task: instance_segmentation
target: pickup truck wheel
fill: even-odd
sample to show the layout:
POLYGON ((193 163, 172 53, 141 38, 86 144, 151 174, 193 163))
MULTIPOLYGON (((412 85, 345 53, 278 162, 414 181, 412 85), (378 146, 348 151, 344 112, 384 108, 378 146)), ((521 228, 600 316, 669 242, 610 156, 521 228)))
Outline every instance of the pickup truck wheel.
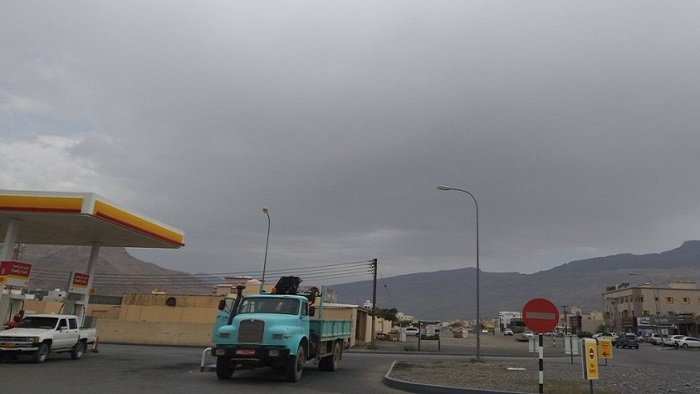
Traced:
POLYGON ((341 346, 339 342, 335 342, 333 346, 333 350, 332 354, 323 358, 319 362, 319 369, 323 371, 337 371, 342 355, 342 351, 341 346))
POLYGON ((78 341, 73 347, 71 351, 71 359, 76 360, 80 359, 84 353, 85 348, 85 344, 81 341, 78 341))
POLYGON ((234 364, 233 364, 231 359, 225 357, 219 356, 216 363, 216 370, 217 378, 221 380, 229 380, 232 378, 235 368, 234 364))
POLYGON ((36 351, 34 352, 32 360, 35 363, 42 363, 47 359, 50 349, 47 343, 42 343, 36 351))
POLYGON ((305 353, 303 345, 299 345, 296 356, 291 356, 288 360, 286 367, 286 376, 288 381, 294 382, 298 382, 301 378, 304 364, 305 360, 305 353))

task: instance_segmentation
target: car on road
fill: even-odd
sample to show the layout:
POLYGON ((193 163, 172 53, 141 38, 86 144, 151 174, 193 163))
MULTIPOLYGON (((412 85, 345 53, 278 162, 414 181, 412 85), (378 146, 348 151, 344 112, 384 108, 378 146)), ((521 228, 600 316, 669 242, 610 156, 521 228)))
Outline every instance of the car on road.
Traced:
POLYGON ((618 335, 614 333, 604 332, 600 333, 597 333, 592 336, 592 338, 596 339, 597 338, 610 338, 617 337, 618 335))
POLYGON ((677 342, 681 339, 687 336, 684 335, 668 335, 663 338, 662 346, 677 346, 677 342))
POLYGON ((594 334, 592 338, 600 340, 606 339, 611 341, 612 345, 615 345, 618 335, 614 333, 602 332, 604 333, 598 333, 594 334))
POLYGON ((534 332, 529 330, 522 332, 522 336, 523 338, 527 338, 534 337, 534 332))
POLYGON ((418 328, 414 327, 407 327, 405 328, 406 336, 416 336, 416 337, 420 335, 420 332, 418 328))
POLYGON ((592 338, 593 336, 593 334, 587 331, 581 331, 577 333, 577 336, 580 338, 592 338))
POLYGON ((617 348, 632 348, 639 349, 639 343, 638 339, 636 335, 632 333, 627 333, 617 338, 615 346, 617 348))
POLYGON ((506 329, 503 331, 503 335, 506 336, 513 336, 514 334, 512 330, 510 329, 506 329))
POLYGON ((679 347, 686 348, 692 347, 699 348, 700 348, 700 339, 695 337, 686 337, 679 339, 677 342, 679 347))

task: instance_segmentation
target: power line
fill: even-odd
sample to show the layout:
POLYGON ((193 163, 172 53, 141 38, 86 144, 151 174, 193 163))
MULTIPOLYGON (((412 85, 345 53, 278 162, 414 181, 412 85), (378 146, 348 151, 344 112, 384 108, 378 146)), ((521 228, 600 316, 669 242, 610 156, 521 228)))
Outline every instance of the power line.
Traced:
MULTIPOLYGON (((93 286, 100 287, 126 287, 161 286, 171 288, 194 288, 202 286, 212 286, 216 282, 221 282, 227 277, 254 277, 256 273, 246 272, 226 272, 193 274, 182 272, 183 273, 150 274, 96 273, 93 282, 93 286)), ((371 261, 357 261, 353 262, 330 264, 319 266, 299 267, 269 271, 280 276, 299 276, 306 280, 330 280, 365 276, 372 273, 371 261)), ((69 280, 71 271, 67 270, 52 270, 44 268, 36 268, 32 271, 33 279, 64 284, 69 280)))

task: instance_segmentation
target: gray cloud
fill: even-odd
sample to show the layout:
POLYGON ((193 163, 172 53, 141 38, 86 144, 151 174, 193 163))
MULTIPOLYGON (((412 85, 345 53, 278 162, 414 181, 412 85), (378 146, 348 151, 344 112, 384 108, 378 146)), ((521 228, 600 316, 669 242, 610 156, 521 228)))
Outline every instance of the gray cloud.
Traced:
POLYGON ((378 258, 384 276, 474 265, 474 206, 466 195, 436 191, 438 183, 466 189, 477 197, 480 209, 482 270, 534 272, 572 260, 624 252, 645 253, 670 249, 700 234, 697 206, 700 84, 697 4, 693 3, 585 2, 405 2, 314 2, 197 4, 190 2, 51 3, 11 3, 0 17, 2 68, 0 83, 0 143, 3 188, 13 189, 91 191, 185 231, 187 246, 180 251, 133 251, 137 255, 167 267, 193 272, 235 272, 261 269, 267 221, 261 210, 269 207, 272 220, 269 264, 273 267, 301 267, 378 258))

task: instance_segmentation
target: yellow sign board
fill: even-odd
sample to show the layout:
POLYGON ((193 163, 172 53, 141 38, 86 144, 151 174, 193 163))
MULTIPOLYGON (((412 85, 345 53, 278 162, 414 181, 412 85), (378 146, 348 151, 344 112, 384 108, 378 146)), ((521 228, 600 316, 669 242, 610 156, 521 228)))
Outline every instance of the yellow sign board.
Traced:
POLYGON ((599 354, 601 358, 608 359, 613 359, 612 342, 610 339, 599 339, 598 342, 598 354, 599 354))
POLYGON ((582 341, 582 346, 583 350, 582 354, 583 360, 582 364, 583 368, 583 373, 584 379, 589 380, 598 380, 598 367, 597 346, 597 342, 595 339, 583 338, 582 341))

